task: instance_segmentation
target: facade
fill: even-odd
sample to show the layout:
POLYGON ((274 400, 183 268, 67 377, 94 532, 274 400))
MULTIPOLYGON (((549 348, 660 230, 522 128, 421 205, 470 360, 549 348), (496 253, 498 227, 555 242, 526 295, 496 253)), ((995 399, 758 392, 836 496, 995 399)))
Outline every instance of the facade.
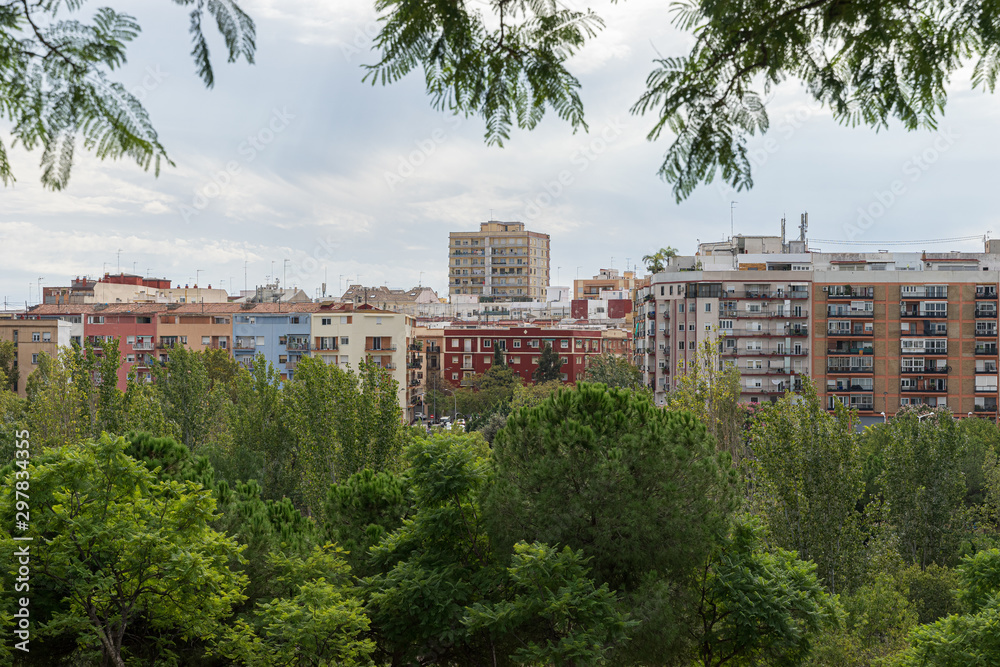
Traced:
POLYGON ((499 345, 506 353, 506 364, 527 383, 532 383, 539 357, 547 342, 563 361, 562 380, 571 384, 580 378, 586 367, 588 358, 602 353, 602 331, 595 329, 575 329, 524 327, 499 327, 495 328, 450 328, 444 330, 443 367, 445 379, 456 385, 475 374, 482 374, 491 367, 495 345, 499 345))
POLYGON ((106 273, 99 281, 86 277, 76 277, 69 286, 59 287, 42 287, 43 303, 58 305, 81 304, 150 303, 225 303, 228 299, 227 291, 220 289, 213 289, 211 285, 201 289, 197 284, 192 287, 187 285, 171 288, 171 281, 163 278, 147 278, 138 275, 121 273, 116 275, 106 273))
POLYGON ((37 368, 40 354, 45 353, 52 357, 57 356, 58 348, 70 345, 70 324, 56 319, 42 319, 22 315, 17 317, 0 319, 0 340, 12 342, 16 345, 18 377, 10 379, 14 382, 13 389, 22 397, 26 396, 27 377, 37 368))
POLYGON ((413 397, 418 393, 415 386, 409 384, 413 319, 407 315, 364 306, 356 307, 352 304, 323 306, 312 315, 312 325, 310 330, 309 355, 323 359, 328 363, 357 369, 362 361, 371 361, 388 371, 398 384, 400 406, 407 421, 412 421, 414 412, 413 397))
POLYGON ((600 300, 604 291, 622 291, 631 292, 635 287, 635 272, 626 270, 622 276, 617 269, 600 269, 598 274, 592 278, 574 280, 573 295, 573 300, 600 300))
POLYGON ((723 362, 738 366, 741 377, 741 399, 748 402, 774 401, 787 390, 799 389, 803 377, 810 376, 829 410, 839 401, 879 420, 907 405, 947 407, 960 416, 978 415, 996 418, 998 401, 997 296, 1000 279, 1000 253, 878 253, 745 253, 734 257, 736 269, 720 270, 721 266, 704 260, 701 272, 670 267, 637 291, 634 358, 660 404, 681 375, 696 362, 699 348, 708 341, 716 345, 723 362))
POLYGON ((473 295, 480 297, 480 301, 510 302, 515 301, 544 301, 550 280, 549 235, 526 230, 524 223, 490 221, 481 223, 478 232, 452 232, 449 236, 449 293, 454 303, 456 296, 473 295))

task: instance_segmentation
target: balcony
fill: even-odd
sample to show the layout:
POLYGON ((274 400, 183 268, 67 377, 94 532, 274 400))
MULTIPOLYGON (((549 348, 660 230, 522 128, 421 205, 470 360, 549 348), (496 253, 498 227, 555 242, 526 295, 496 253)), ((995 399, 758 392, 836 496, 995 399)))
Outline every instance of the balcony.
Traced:
POLYGON ((436 354, 441 352, 441 348, 436 344, 430 343, 427 347, 427 354, 435 353, 436 354))
POLYGON ((951 366, 946 365, 942 366, 938 366, 921 368, 908 368, 904 367, 900 369, 900 374, 913 375, 936 374, 946 374, 950 372, 951 366))
POLYGON ((859 374, 873 374, 873 366, 833 366, 827 365, 827 373, 859 374))
POLYGON ((179 345, 178 341, 172 340, 162 340, 155 346, 159 349, 172 349, 179 345))
POLYGON ((989 362, 981 366, 977 365, 974 372, 977 374, 997 374, 997 366, 996 362, 989 362))
POLYGON ((994 401, 994 403, 989 403, 982 405, 974 404, 974 412, 979 413, 997 413, 997 405, 994 401))
POLYGON ((905 319, 946 319, 948 315, 946 311, 921 311, 917 309, 900 308, 900 318, 905 319))
POLYGON ((796 337, 801 336, 809 336, 808 325, 789 325, 784 328, 784 335, 796 337))
POLYGON ((138 342, 132 345, 132 349, 138 351, 151 351, 154 349, 154 345, 152 341, 147 342, 138 342))
POLYGON ((365 347, 365 352, 394 352, 398 349, 396 345, 374 347, 372 343, 367 343, 365 347))
POLYGON ((847 318, 851 319, 860 318, 866 318, 870 319, 874 318, 874 310, 859 310, 837 311, 831 312, 828 309, 827 316, 828 319, 834 319, 847 318))
POLYGON ((237 337, 234 344, 234 349, 238 351, 256 351, 256 342, 255 338, 251 338, 237 337))
POLYGON ((975 333, 975 337, 980 338, 993 338, 997 337, 997 329, 995 328, 982 329, 977 327, 975 333))
POLYGON ((744 311, 728 309, 719 311, 719 318, 756 319, 773 319, 777 318, 784 319, 803 319, 808 317, 808 313, 804 311, 798 314, 782 312, 760 311, 744 311))
POLYGON ((997 348, 996 344, 988 345, 984 345, 978 344, 975 346, 974 355, 991 356, 997 356, 997 348))
POLYGON ((996 393, 998 390, 998 385, 994 384, 992 385, 975 385, 975 393, 996 393))
POLYGON ((982 299, 997 300, 997 291, 995 287, 987 286, 977 286, 975 297, 977 299, 982 299))
POLYGON ((312 347, 309 341, 289 341, 286 345, 286 349, 289 351, 309 351, 312 347))
POLYGON ((947 394, 947 388, 942 388, 928 387, 924 387, 901 387, 900 392, 909 394, 913 393, 922 394, 947 394))
POLYGON ((874 286, 829 286, 827 294, 827 300, 870 299, 874 298, 874 286))
POLYGON ((844 386, 839 384, 835 386, 828 386, 826 391, 836 393, 859 392, 873 392, 873 387, 866 387, 855 384, 844 386))
POLYGON ((863 326, 855 326, 852 330, 834 329, 832 330, 828 328, 827 333, 827 337, 834 338, 872 337, 874 334, 874 330, 866 331, 863 326))
POLYGON ((987 318, 994 319, 998 317, 996 308, 983 308, 977 307, 975 310, 975 318, 987 318))
POLYGON ((873 348, 859 348, 854 347, 850 348, 827 348, 827 355, 855 356, 860 355, 873 355, 873 348))

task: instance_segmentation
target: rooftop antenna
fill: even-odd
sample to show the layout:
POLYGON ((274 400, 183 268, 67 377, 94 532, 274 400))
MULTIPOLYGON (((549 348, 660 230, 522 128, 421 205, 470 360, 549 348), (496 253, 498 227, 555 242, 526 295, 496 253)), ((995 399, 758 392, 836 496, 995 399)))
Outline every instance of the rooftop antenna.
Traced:
POLYGON ((123 250, 119 248, 117 252, 117 270, 119 274, 121 274, 120 265, 120 254, 123 250))
POLYGON ((808 212, 801 213, 800 224, 800 238, 799 240, 804 242, 806 239, 806 235, 808 228, 808 212))
POLYGON ((736 201, 731 201, 731 239, 734 235, 734 210, 735 206, 738 202, 736 201))

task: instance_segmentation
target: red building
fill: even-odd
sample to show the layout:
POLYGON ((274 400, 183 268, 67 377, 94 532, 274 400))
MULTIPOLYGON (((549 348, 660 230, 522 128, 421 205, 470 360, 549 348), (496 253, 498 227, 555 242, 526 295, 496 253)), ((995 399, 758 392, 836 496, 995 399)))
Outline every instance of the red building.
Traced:
POLYGON ((119 350, 123 363, 119 369, 118 380, 119 389, 126 390, 128 372, 134 369, 140 379, 147 379, 151 363, 155 359, 154 344, 156 340, 158 313, 166 308, 160 304, 115 304, 104 308, 96 307, 83 315, 84 338, 92 342, 96 350, 103 351, 103 342, 119 338, 119 350))
POLYGON ((527 383, 531 383, 541 353, 547 342, 563 361, 562 370, 564 382, 573 383, 580 379, 587 365, 587 358, 602 353, 602 332, 597 330, 545 329, 534 327, 511 327, 505 328, 444 329, 444 348, 441 352, 444 378, 456 384, 475 374, 482 374, 492 366, 496 345, 504 351, 506 364, 527 383))

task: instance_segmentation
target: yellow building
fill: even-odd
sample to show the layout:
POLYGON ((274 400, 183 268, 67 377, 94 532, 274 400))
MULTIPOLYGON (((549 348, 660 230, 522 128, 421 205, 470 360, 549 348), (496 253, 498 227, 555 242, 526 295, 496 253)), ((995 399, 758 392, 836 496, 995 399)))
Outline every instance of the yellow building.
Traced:
POLYGON ((483 301, 544 301, 550 278, 550 262, 549 235, 526 230, 524 223, 489 221, 480 224, 480 230, 475 232, 452 232, 449 236, 449 293, 454 303, 457 297, 477 296, 483 301))

